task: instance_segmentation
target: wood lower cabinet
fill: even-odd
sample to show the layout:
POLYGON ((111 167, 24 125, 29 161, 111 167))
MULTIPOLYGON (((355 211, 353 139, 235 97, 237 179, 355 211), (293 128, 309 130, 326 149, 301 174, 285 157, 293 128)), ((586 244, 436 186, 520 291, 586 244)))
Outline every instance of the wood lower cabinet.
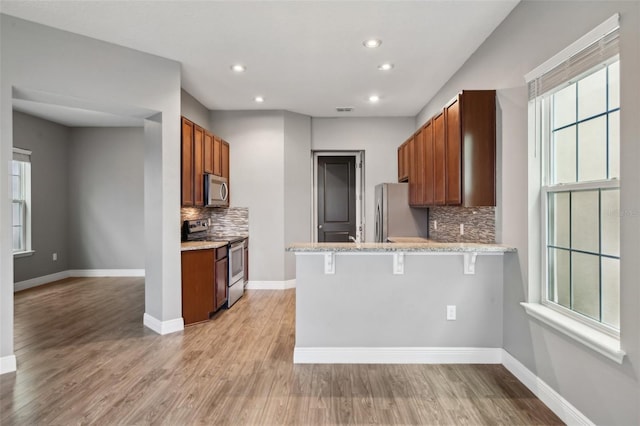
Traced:
POLYGON ((247 239, 245 240, 244 259, 244 280, 246 283, 249 279, 249 240, 247 239))
POLYGON ((208 320, 210 315, 214 310, 214 290, 215 258, 214 249, 206 249, 202 250, 197 250, 183 251, 181 256, 182 262, 182 314, 185 325, 191 324, 208 320))
POLYGON ((216 249, 187 250, 181 253, 182 268, 182 314, 185 325, 196 323, 208 320, 213 313, 226 305, 228 294, 228 250, 226 246, 216 249))
POLYGON ((214 299, 215 311, 226 305, 228 294, 228 251, 227 247, 224 247, 216 249, 215 272, 215 301, 214 299))

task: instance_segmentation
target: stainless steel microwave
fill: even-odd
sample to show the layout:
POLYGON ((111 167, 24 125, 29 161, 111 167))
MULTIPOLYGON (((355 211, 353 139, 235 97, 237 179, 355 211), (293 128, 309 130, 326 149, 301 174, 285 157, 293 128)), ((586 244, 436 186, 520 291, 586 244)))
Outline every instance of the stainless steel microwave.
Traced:
POLYGON ((228 196, 229 195, 227 179, 222 177, 211 174, 205 174, 204 185, 204 192, 206 199, 205 207, 226 207, 229 205, 228 196))

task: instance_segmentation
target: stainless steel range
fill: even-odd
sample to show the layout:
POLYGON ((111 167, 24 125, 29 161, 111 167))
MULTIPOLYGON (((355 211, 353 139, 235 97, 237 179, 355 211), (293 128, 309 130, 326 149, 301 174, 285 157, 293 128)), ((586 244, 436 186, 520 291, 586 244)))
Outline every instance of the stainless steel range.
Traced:
POLYGON ((185 220, 182 229, 182 241, 226 241, 229 247, 227 279, 228 287, 227 308, 231 307, 244 294, 245 279, 244 275, 245 247, 247 237, 241 236, 233 236, 210 233, 209 219, 185 220))

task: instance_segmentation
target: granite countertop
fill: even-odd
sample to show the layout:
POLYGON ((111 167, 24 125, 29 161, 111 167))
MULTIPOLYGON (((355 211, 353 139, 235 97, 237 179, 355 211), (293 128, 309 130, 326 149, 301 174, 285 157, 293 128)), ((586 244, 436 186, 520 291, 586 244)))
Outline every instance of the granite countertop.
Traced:
POLYGON ((190 241, 186 242, 181 242, 181 251, 199 250, 206 249, 214 249, 226 246, 229 243, 226 241, 190 241))
POLYGON ((286 250, 290 252, 304 253, 323 252, 408 252, 458 252, 463 253, 467 252, 480 253, 495 253, 516 252, 515 248, 497 244, 467 243, 445 243, 428 240, 424 242, 372 243, 295 243, 290 245, 286 250))
POLYGON ((393 243, 423 243, 434 242, 434 240, 426 239, 428 238, 418 237, 389 237, 388 236, 387 241, 393 243))

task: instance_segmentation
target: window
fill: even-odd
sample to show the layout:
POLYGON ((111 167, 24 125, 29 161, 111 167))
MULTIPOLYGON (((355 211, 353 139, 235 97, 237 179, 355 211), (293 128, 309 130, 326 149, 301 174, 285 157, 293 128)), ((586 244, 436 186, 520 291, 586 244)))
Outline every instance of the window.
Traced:
POLYGON ((545 250, 544 258, 546 283, 543 302, 551 307, 594 322, 605 331, 615 335, 619 330, 619 270, 620 266, 619 239, 619 197, 619 61, 615 58, 609 63, 603 64, 541 98, 543 126, 544 175, 541 196, 545 218, 543 235, 545 250))
POLYGON ((522 304, 528 314, 619 363, 625 355, 620 346, 620 142, 620 63, 618 38, 619 18, 616 14, 525 76, 529 90, 529 143, 531 155, 529 161, 529 288, 528 301, 522 304))
POLYGON ((13 218, 12 227, 13 253, 17 255, 31 254, 31 205, 30 207, 31 199, 30 195, 31 189, 31 152, 24 149, 14 148, 12 166, 12 214, 13 218))

